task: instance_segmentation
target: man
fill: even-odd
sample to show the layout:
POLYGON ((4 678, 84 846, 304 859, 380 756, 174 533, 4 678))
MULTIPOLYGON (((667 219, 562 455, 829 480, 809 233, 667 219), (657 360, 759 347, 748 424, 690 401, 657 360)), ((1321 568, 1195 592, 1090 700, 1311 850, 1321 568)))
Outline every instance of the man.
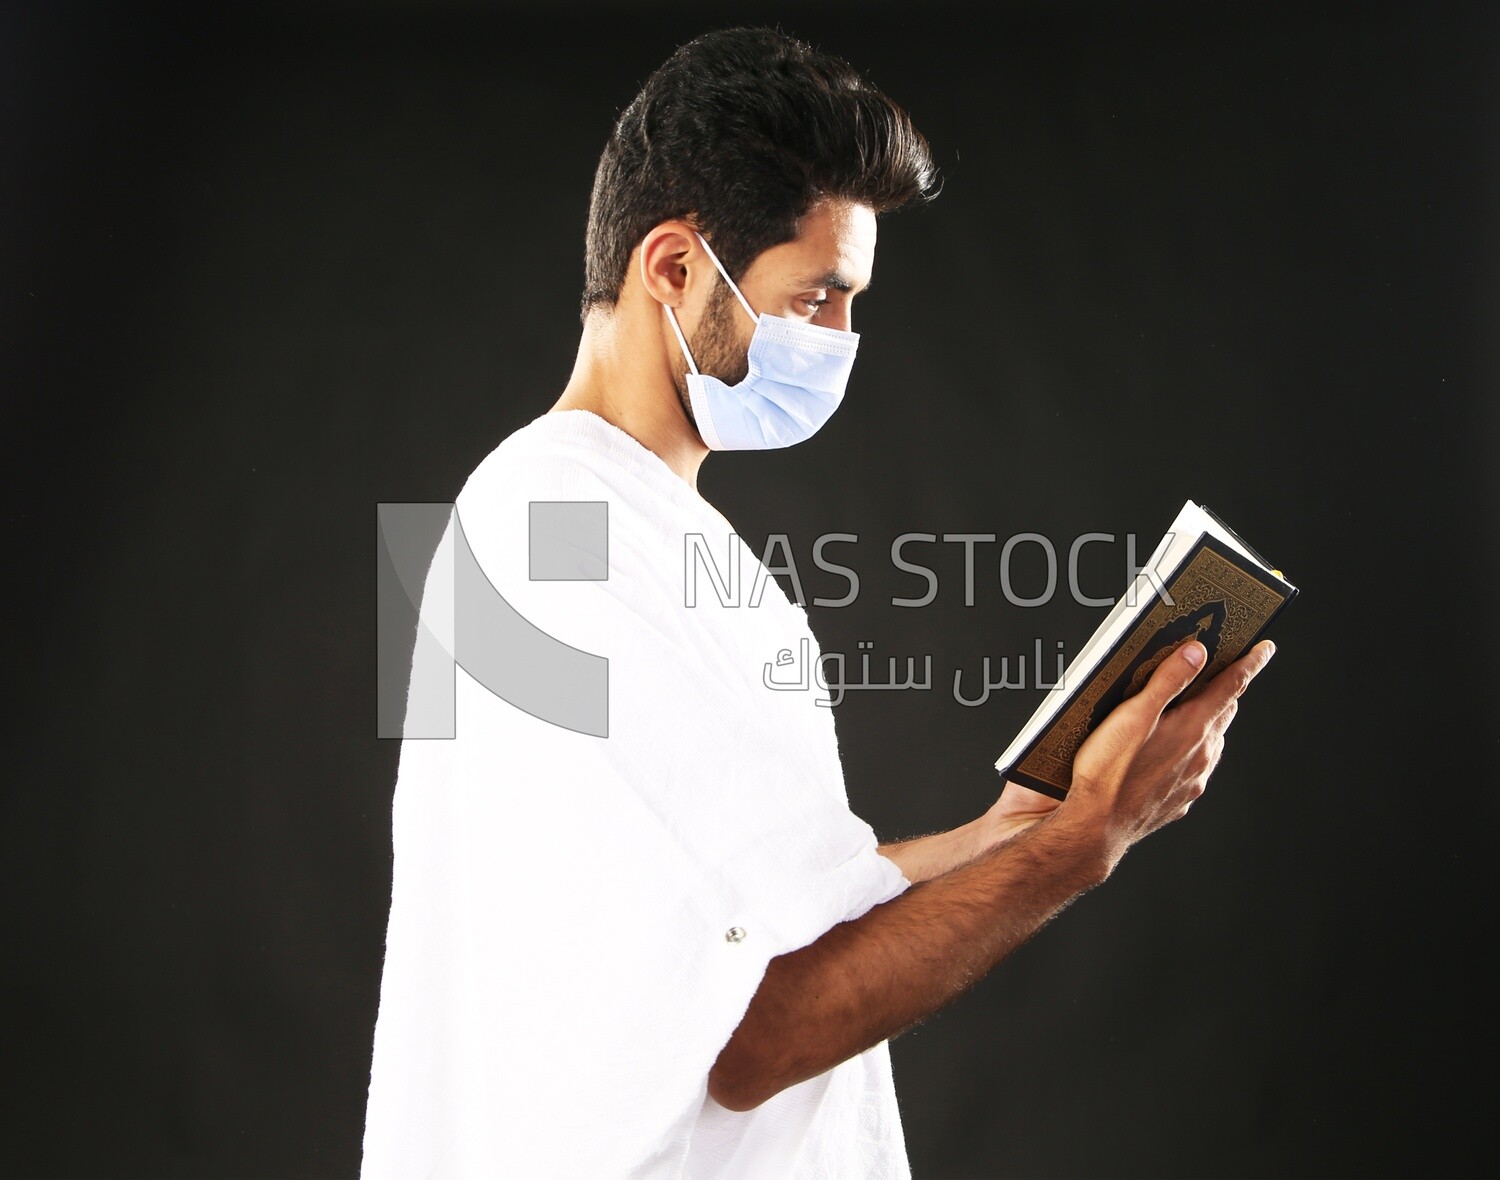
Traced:
POLYGON ((495 448, 459 493, 456 528, 497 590, 540 631, 609 659, 609 736, 584 735, 524 714, 460 672, 455 740, 403 743, 393 815, 394 887, 365 1133, 364 1178, 450 1176, 897 1177, 909 1175, 886 1041, 957 997, 1080 893, 1102 882, 1134 842, 1189 810, 1218 760, 1237 698, 1272 652, 1264 643, 1190 701, 1166 711, 1206 657, 1200 644, 1186 644, 1082 746, 1065 803, 1008 784, 986 814, 954 831, 883 848, 847 805, 831 713, 812 694, 767 691, 765 665, 778 651, 818 650, 805 618, 695 487, 708 450, 790 446, 814 434, 839 403, 853 357, 852 304, 871 278, 878 216, 929 196, 936 180, 926 145, 903 112, 843 63, 766 29, 709 33, 678 49, 620 116, 598 167, 589 221, 582 337, 573 373, 556 404, 495 448), (607 574, 550 580, 528 563, 534 505, 607 505, 607 574), (754 575, 748 603, 691 588, 707 554, 717 574, 754 575))

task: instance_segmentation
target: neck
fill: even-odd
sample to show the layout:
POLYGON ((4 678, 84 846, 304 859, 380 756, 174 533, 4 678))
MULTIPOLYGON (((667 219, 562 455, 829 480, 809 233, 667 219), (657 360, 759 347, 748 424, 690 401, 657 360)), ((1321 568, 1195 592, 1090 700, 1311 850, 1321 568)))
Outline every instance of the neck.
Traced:
POLYGON ((627 433, 658 456, 695 491, 699 468, 708 451, 681 405, 669 366, 669 356, 663 336, 667 329, 658 302, 647 297, 642 307, 627 292, 613 310, 593 310, 586 318, 573 370, 565 389, 549 412, 577 409, 589 410, 627 433))

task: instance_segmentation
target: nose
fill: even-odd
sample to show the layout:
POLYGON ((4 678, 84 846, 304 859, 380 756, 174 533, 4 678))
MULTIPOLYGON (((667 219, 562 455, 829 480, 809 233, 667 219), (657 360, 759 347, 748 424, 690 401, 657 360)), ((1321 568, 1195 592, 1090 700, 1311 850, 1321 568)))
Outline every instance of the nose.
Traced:
POLYGON ((823 326, 843 331, 852 331, 852 312, 846 301, 841 301, 837 306, 831 301, 824 305, 816 322, 823 326))

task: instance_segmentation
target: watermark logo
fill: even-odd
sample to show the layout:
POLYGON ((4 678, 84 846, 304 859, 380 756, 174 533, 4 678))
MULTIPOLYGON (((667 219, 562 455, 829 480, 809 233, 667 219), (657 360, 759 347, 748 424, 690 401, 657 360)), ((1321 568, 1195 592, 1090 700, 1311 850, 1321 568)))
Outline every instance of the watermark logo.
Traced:
MULTIPOLYGON (((454 503, 384 503, 377 506, 377 623, 378 737, 449 739, 456 737, 456 669, 460 667, 493 694, 536 718, 569 730, 598 737, 608 737, 609 659, 575 648, 532 624, 494 587, 473 555, 454 503)), ((608 579, 608 502, 533 501, 529 506, 528 578, 533 581, 604 581, 608 579)))

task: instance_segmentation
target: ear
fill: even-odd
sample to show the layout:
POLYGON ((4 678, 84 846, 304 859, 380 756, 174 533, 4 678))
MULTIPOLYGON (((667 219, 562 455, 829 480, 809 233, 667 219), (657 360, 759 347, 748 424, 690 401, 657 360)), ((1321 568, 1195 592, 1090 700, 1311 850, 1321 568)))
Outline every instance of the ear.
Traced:
POLYGON ((690 224, 685 221, 674 219, 658 224, 647 233, 638 248, 640 278, 645 291, 659 303, 672 307, 681 313, 685 306, 696 305, 711 287, 714 268, 690 224))

